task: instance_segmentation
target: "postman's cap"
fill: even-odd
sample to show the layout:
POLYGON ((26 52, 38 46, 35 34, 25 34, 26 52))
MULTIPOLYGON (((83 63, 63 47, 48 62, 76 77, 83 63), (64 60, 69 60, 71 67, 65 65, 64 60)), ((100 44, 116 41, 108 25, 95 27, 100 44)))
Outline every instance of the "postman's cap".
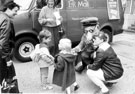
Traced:
POLYGON ((81 23, 84 25, 82 26, 94 26, 98 24, 98 18, 96 17, 89 17, 87 18, 86 18, 82 20, 81 19, 81 23))

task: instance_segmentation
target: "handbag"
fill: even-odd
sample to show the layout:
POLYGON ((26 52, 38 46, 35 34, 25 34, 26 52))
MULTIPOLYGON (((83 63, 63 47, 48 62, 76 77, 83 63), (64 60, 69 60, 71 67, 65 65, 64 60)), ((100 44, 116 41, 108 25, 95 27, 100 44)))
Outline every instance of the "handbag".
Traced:
POLYGON ((4 93, 20 93, 19 90, 18 85, 18 81, 15 77, 15 79, 13 78, 15 75, 15 70, 13 64, 11 66, 7 68, 7 72, 6 76, 7 74, 6 79, 5 77, 2 83, 2 85, 1 92, 4 93))
POLYGON ((4 93, 19 93, 18 84, 18 83, 17 79, 4 79, 2 85, 1 92, 4 93))

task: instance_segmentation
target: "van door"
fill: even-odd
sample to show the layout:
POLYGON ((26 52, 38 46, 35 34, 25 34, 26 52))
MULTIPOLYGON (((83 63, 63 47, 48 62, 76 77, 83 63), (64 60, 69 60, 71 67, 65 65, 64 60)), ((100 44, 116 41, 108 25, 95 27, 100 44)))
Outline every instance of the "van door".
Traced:
POLYGON ((94 8, 93 5, 93 1, 95 0, 65 0, 66 4, 67 18, 67 31, 68 31, 67 35, 73 42, 77 42, 80 41, 81 37, 83 33, 83 31, 80 21, 84 18, 88 17, 95 16, 93 9, 94 8))

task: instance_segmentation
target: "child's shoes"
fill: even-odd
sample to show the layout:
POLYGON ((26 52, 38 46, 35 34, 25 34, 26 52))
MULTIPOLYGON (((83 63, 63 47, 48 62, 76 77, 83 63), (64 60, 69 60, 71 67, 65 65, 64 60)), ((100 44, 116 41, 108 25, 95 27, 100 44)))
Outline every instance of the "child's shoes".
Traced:
POLYGON ((49 90, 53 89, 53 86, 49 85, 47 85, 47 87, 49 90))
POLYGON ((47 87, 45 86, 41 88, 44 90, 47 90, 47 87))
POLYGON ((78 90, 80 87, 78 84, 75 86, 74 87, 74 91, 78 90))
POLYGON ((43 90, 49 90, 53 89, 53 86, 49 85, 45 85, 47 86, 43 86, 43 90))

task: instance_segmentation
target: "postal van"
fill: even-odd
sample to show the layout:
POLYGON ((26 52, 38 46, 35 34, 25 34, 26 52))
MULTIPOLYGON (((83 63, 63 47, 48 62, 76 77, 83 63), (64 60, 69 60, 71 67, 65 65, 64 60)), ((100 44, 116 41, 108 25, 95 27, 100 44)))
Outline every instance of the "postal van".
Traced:
MULTIPOLYGON (((97 17, 99 20, 100 25, 100 29, 104 31, 106 34, 108 38, 108 42, 112 42, 113 38, 113 35, 118 34, 123 32, 122 28, 124 20, 124 14, 122 6, 121 0, 56 0, 57 2, 57 6, 60 10, 60 13, 63 18, 63 25, 65 29, 65 34, 66 32, 67 37, 71 39, 73 43, 79 43, 80 40, 83 33, 82 25, 81 25, 80 21, 85 18, 90 17, 97 17)), ((13 0, 21 6, 21 8, 17 16, 15 17, 14 22, 16 34, 16 39, 15 56, 18 60, 24 62, 29 61, 29 57, 28 59, 29 54, 33 51, 34 47, 38 42, 37 36, 39 32, 40 30, 41 32, 41 26, 38 21, 38 19, 39 13, 42 7, 46 5, 46 0, 13 0)))

